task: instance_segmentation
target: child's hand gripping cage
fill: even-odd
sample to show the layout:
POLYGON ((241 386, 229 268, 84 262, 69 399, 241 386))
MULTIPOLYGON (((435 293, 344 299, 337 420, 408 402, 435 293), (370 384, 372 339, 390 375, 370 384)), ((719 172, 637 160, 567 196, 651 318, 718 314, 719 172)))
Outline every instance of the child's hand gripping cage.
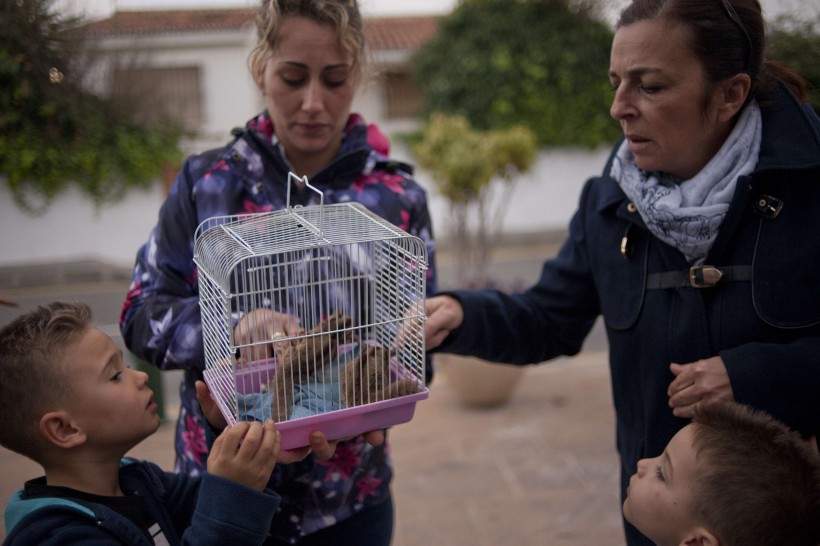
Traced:
POLYGON ((338 439, 412 420, 415 403, 429 395, 425 385, 424 306, 427 255, 424 243, 356 203, 323 205, 290 208, 290 185, 299 178, 291 174, 288 186, 288 207, 282 211, 212 218, 202 223, 195 234, 194 260, 197 266, 206 365, 205 380, 229 425, 241 420, 273 419, 282 435, 283 450, 309 445, 308 436, 314 430, 322 430, 329 439, 338 439))

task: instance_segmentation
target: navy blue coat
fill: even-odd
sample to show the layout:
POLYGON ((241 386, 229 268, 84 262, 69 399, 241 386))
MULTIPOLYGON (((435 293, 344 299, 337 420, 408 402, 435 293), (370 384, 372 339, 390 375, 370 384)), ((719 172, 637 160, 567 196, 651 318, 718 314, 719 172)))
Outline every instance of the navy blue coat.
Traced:
MULTIPOLYGON (((262 544, 268 536, 271 520, 279 505, 280 497, 270 489, 260 492, 235 482, 208 473, 195 477, 163 471, 153 463, 124 458, 120 470, 120 486, 124 492, 143 496, 147 509, 157 525, 150 530, 156 539, 159 530, 169 545, 223 545, 262 544)), ((74 497, 64 491, 53 497, 44 477, 30 482, 13 496, 6 507, 5 520, 8 533, 3 546, 63 546, 69 544, 148 546, 155 544, 132 521, 108 506, 74 497)))
POLYGON ((733 201, 705 263, 717 266, 751 265, 751 281, 721 282, 710 288, 645 289, 649 273, 689 269, 683 254, 652 236, 615 181, 608 176, 609 164, 601 176, 588 180, 581 194, 579 207, 570 224, 568 238, 556 257, 545 262, 538 283, 522 294, 508 295, 493 291, 455 291, 464 308, 464 325, 449 336, 438 351, 472 355, 495 361, 525 364, 578 353, 598 314, 604 318, 609 342, 613 395, 617 419, 617 445, 622 465, 623 491, 640 458, 660 455, 668 441, 688 421, 674 417, 668 404, 667 387, 674 377, 668 369, 671 362, 688 363, 720 354, 725 363, 736 400, 765 411, 806 435, 820 435, 820 120, 810 108, 800 105, 784 87, 777 87, 762 105, 763 137, 757 169, 739 180, 733 201), (628 236, 630 254, 625 258, 620 249, 623 236, 628 236))

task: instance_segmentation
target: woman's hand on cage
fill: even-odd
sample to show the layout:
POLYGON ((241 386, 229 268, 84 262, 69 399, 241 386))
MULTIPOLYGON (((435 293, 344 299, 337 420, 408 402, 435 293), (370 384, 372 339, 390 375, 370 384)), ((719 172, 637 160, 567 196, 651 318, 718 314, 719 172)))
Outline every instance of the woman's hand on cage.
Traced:
POLYGON ((246 313, 239 321, 233 331, 234 343, 239 348, 243 361, 247 362, 275 358, 281 359, 283 352, 287 345, 295 343, 295 338, 303 334, 304 330, 296 317, 266 308, 259 308, 246 313))
POLYGON ((386 436, 384 430, 378 430, 374 431, 367 432, 363 434, 364 440, 373 447, 377 447, 381 445, 385 442, 386 436))
POLYGON ((279 455, 278 460, 279 464, 287 464, 300 462, 312 453, 320 460, 329 460, 335 452, 337 441, 329 442, 323 432, 315 431, 309 436, 310 445, 301 448, 289 450, 282 450, 279 455))
POLYGON ((222 430, 228 425, 216 402, 211 395, 210 390, 205 382, 200 380, 195 382, 196 395, 204 416, 213 429, 222 430))
POLYGON ((425 310, 427 317, 425 324, 425 332, 426 348, 430 350, 435 348, 442 344, 449 334, 463 323, 464 317, 464 312, 460 302, 457 299, 447 295, 442 295, 429 298, 425 301, 425 310))
POLYGON ((390 351, 395 353, 402 347, 409 344, 412 348, 420 343, 423 338, 423 321, 418 319, 425 316, 425 300, 421 299, 412 301, 404 311, 402 318, 398 325, 395 338, 389 347, 390 351))
MULTIPOLYGON (((279 463, 284 464, 294 462, 298 462, 304 459, 308 454, 313 453, 318 460, 328 460, 334 455, 338 442, 345 440, 343 439, 329 441, 322 431, 315 431, 310 434, 309 438, 310 446, 304 448, 286 451, 282 451, 279 457, 279 463)), ((384 443, 385 439, 385 434, 383 430, 377 430, 369 432, 363 434, 364 440, 369 444, 375 447, 384 443)))
MULTIPOLYGON (((353 437, 328 441, 323 432, 315 431, 309 435, 310 449, 319 460, 327 460, 331 458, 335 452, 336 447, 339 441, 352 439, 353 437)), ((383 444, 385 440, 385 434, 383 430, 377 430, 364 433, 362 436, 367 443, 375 447, 383 444)))
POLYGON ((281 437, 272 420, 268 420, 264 423, 241 421, 230 427, 227 427, 215 441, 208 458, 207 468, 209 473, 234 481, 259 491, 264 491, 280 453, 281 437))

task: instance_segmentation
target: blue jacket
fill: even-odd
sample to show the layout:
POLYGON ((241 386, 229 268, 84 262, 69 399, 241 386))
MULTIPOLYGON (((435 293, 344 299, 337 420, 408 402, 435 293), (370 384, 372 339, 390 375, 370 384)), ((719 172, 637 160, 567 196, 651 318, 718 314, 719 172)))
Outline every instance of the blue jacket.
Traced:
MULTIPOLYGON (((274 126, 265 112, 248 122, 228 146, 189 157, 178 175, 159 214, 159 219, 146 244, 138 252, 132 280, 119 323, 126 346, 138 357, 162 369, 185 369, 185 376, 180 388, 180 411, 176 437, 176 470, 194 475, 204 469, 211 437, 195 395, 194 382, 201 378, 205 364, 199 303, 199 286, 193 256, 194 233, 201 222, 217 216, 280 210, 286 206, 289 165, 275 142, 274 126)), ((388 445, 371 447, 360 439, 339 443, 333 459, 318 462, 312 455, 298 464, 277 465, 269 485, 282 496, 281 509, 274 520, 273 533, 278 539, 291 540, 345 519, 388 498, 392 471, 388 445)), ((329 166, 309 180, 324 193, 324 204, 356 202, 425 242, 428 254, 427 293, 435 290, 435 250, 426 192, 412 179, 412 168, 383 155, 387 150, 376 150, 367 137, 377 130, 354 113, 349 119, 340 151, 329 166)), ((308 190, 291 192, 291 206, 318 203, 317 195, 308 190)))
POLYGON ((720 354, 725 363, 736 400, 765 411, 807 435, 820 435, 820 230, 820 118, 807 106, 802 106, 780 85, 761 103, 763 120, 763 137, 758 164, 753 173, 740 179, 734 198, 706 263, 717 266, 751 266, 751 280, 720 283, 710 288, 647 289, 647 278, 652 273, 687 270, 690 266, 681 253, 651 235, 606 167, 602 176, 587 180, 565 242, 557 256, 545 262, 537 284, 518 296, 491 291, 456 292, 464 307, 464 324, 448 338, 438 351, 473 355, 500 362, 533 363, 579 352, 598 314, 604 317, 609 343, 613 396, 617 419, 617 443, 622 465, 623 490, 641 457, 656 456, 687 421, 674 417, 668 404, 667 387, 673 379, 669 363, 688 363, 720 354), (623 237, 628 239, 627 258, 620 251, 623 237))
MULTIPOLYGON (((145 499, 147 507, 170 545, 187 544, 199 546, 215 545, 263 544, 268 534, 271 521, 279 503, 279 496, 270 490, 259 492, 234 482, 209 474, 196 478, 162 471, 156 464, 124 458, 120 473, 120 484, 123 491, 140 495, 145 499)), ((10 501, 5 512, 7 535, 4 545, 38 546, 78 544, 149 546, 154 545, 134 523, 114 510, 102 504, 62 497, 31 495, 24 489, 17 492, 10 501)))

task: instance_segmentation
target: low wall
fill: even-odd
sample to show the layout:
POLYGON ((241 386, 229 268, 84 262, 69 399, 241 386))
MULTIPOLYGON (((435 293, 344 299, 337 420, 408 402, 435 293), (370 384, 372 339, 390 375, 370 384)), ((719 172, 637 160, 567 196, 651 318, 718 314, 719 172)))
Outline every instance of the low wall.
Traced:
MULTIPOLYGON (((58 197, 44 215, 30 216, 17 207, 5 185, 0 185, 0 267, 84 260, 94 260, 118 266, 132 267, 136 250, 145 242, 155 222, 164 197, 162 186, 158 183, 149 190, 128 192, 121 202, 96 210, 92 202, 73 189, 58 197)), ((508 236, 538 236, 542 233, 564 230, 575 208, 582 184, 587 178, 600 172, 608 155, 608 148, 594 151, 570 150, 542 152, 532 172, 516 182, 503 223, 503 232, 508 236)), ((417 174, 418 181, 428 189, 435 234, 443 242, 449 238, 450 226, 448 204, 436 194, 430 175, 420 170, 417 174)), ((410 154, 398 147, 394 154, 400 159, 408 160, 410 154)))

